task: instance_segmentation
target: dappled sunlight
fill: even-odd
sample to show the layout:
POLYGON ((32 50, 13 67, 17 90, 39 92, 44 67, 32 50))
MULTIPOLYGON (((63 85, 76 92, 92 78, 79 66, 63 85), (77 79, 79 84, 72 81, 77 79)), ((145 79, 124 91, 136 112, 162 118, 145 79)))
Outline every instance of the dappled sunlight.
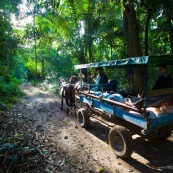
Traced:
POLYGON ((46 103, 53 102, 55 98, 56 99, 58 96, 59 95, 55 95, 46 91, 41 90, 38 88, 30 85, 28 86, 22 86, 23 90, 24 91, 26 95, 25 97, 28 97, 30 101, 31 100, 33 101, 29 103, 33 103, 32 104, 36 102, 41 103, 46 103))
POLYGON ((1 134, 0 139, 0 172, 38 172, 57 173, 61 172, 88 173, 111 173, 144 172, 151 173, 160 171, 168 173, 173 171, 173 115, 173 90, 172 86, 173 72, 173 46, 172 21, 173 0, 157 1, 129 1, 125 0, 119 1, 98 1, 85 0, 77 1, 71 0, 67 1, 49 0, 3 0, 0 4, 0 50, 1 54, 0 59, 0 130, 1 134), (22 154, 17 139, 18 138, 23 149, 22 154))
POLYGON ((152 172, 160 170, 163 166, 167 165, 171 165, 171 158, 173 154, 173 150, 171 150, 172 142, 172 137, 165 141, 151 141, 142 137, 139 135, 134 133, 132 137, 135 144, 135 148, 130 159, 124 160, 117 157, 108 143, 108 135, 111 128, 114 125, 113 120, 106 119, 96 115, 92 115, 90 119, 91 126, 85 129, 81 127, 76 117, 72 113, 68 117, 66 114, 65 107, 63 111, 59 110, 61 100, 57 95, 53 94, 43 91, 36 87, 30 86, 32 87, 25 87, 24 89, 27 95, 24 99, 26 104, 28 104, 28 111, 31 111, 29 115, 32 120, 32 124, 30 127, 35 135, 36 139, 39 141, 40 149, 48 151, 48 158, 52 163, 59 164, 64 166, 70 162, 70 164, 75 166, 80 170, 92 170, 96 171, 103 169, 109 172, 120 172, 124 173, 129 172, 152 172), (56 155, 58 152, 59 156, 56 155))

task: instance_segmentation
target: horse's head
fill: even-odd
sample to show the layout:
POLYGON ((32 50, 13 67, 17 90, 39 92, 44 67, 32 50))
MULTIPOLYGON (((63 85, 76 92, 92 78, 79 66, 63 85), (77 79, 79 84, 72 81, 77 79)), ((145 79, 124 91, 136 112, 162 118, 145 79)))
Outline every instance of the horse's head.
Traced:
POLYGON ((74 88, 78 94, 79 91, 85 90, 85 91, 89 89, 90 85, 89 87, 89 83, 88 85, 87 83, 82 81, 78 81, 75 85, 74 88))
POLYGON ((63 82, 65 82, 64 78, 61 77, 57 80, 62 83, 63 82))
POLYGON ((62 87, 60 86, 64 83, 66 83, 64 79, 60 77, 58 80, 59 87, 62 87))
POLYGON ((76 77, 74 76, 73 75, 70 79, 70 84, 76 84, 78 81, 76 77))

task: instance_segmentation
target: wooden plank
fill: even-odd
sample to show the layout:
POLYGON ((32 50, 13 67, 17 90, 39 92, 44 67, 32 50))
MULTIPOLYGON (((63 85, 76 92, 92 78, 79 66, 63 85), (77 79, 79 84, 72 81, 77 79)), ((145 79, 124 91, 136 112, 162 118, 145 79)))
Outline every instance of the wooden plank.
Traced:
POLYGON ((152 90, 148 91, 147 95, 148 97, 152 97, 164 95, 173 94, 173 88, 165 88, 167 89, 162 89, 152 90))

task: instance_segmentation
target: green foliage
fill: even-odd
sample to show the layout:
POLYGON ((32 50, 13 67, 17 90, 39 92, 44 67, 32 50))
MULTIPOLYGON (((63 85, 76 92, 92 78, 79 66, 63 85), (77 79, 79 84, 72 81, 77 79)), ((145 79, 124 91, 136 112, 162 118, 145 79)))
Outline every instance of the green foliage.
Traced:
MULTIPOLYGON (((61 77, 69 78, 73 74, 78 73, 73 69, 73 65, 81 63, 86 63, 124 58, 128 57, 127 46, 124 29, 122 11, 122 4, 118 1, 107 1, 67 0, 60 2, 59 0, 35 1, 28 1, 27 6, 30 11, 24 15, 29 16, 33 16, 35 13, 35 22, 28 23, 23 29, 13 28, 8 20, 8 16, 4 10, 11 13, 17 12, 17 6, 22 0, 18 0, 10 1, 10 5, 7 0, 0 3, 0 64, 9 64, 9 68, 4 67, 0 72, 1 80, 5 81, 7 86, 10 80, 15 85, 21 82, 16 79, 35 81, 45 80, 43 83, 44 87, 50 90, 54 90, 54 84, 46 86, 48 77, 55 73, 56 78, 61 77), (35 11, 30 5, 35 2, 35 11)), ((142 52, 145 52, 146 44, 145 39, 146 35, 146 24, 147 16, 151 14, 148 31, 148 53, 151 55, 170 54, 172 46, 172 53, 173 51, 173 39, 170 34, 172 30, 172 0, 153 1, 147 0, 145 1, 134 1, 135 9, 139 26, 140 42, 142 46, 142 52)), ((15 13, 16 16, 21 13, 15 13)))
POLYGON ((21 89, 20 89, 18 85, 21 81, 17 79, 13 78, 12 79, 11 77, 9 82, 6 82, 6 81, 2 75, 0 78, 0 103, 3 104, 8 105, 12 103, 14 103, 18 101, 19 101, 20 97, 23 93, 21 89))
POLYGON ((6 81, 4 82, 9 82, 10 78, 10 74, 9 69, 5 66, 0 66, 0 79, 6 81))
POLYGON ((33 79, 31 83, 33 86, 37 86, 38 82, 34 80, 33 79))
MULTIPOLYGON (((18 155, 17 154, 18 152, 22 152, 26 149, 24 148, 22 148, 21 145, 23 142, 23 138, 22 136, 24 135, 20 134, 16 134, 18 135, 7 137, 1 137, 0 140, 0 151, 1 155, 4 155, 4 157, 7 155, 10 154, 11 156, 9 158, 10 161, 11 159, 12 163, 16 163, 19 159, 18 155), (6 153, 6 155, 4 154, 6 153)), ((3 125, 5 125, 4 123, 3 125)))
MULTIPOLYGON (((34 74, 35 74, 36 66, 36 65, 35 61, 31 60, 30 60, 26 63, 25 67, 34 74)), ((41 74, 41 63, 37 63, 37 73, 40 74, 41 74)))
MULTIPOLYGON (((17 55, 13 57, 13 61, 12 62, 13 66, 11 68, 11 76, 12 76, 16 79, 14 80, 21 79, 19 80, 24 81, 26 78, 26 73, 27 67, 26 69, 25 64, 26 62, 24 61, 24 57, 21 56, 21 55, 17 55)), ((19 83, 20 85, 20 82, 19 83)))
MULTIPOLYGON (((1 172, 24 172, 28 170, 26 169, 32 168, 33 165, 38 163, 40 159, 38 150, 33 146, 32 145, 27 143, 27 139, 29 135, 30 134, 20 133, 16 133, 16 128, 18 131, 18 126, 20 126, 21 125, 20 118, 19 114, 5 115, 2 114, 0 117, 0 164, 1 172)), ((46 153, 45 149, 44 151, 43 149, 42 154, 46 154, 46 153)))
POLYGON ((16 54, 18 46, 19 40, 13 29, 8 21, 9 20, 3 20, 5 19, 1 17, 2 16, 5 14, 1 14, 1 9, 0 7, 0 64, 6 64, 11 65, 11 62, 14 55, 16 54))
POLYGON ((18 85, 22 84, 23 80, 20 79, 15 77, 10 77, 10 83, 14 85, 14 86, 18 86, 18 85))
POLYGON ((46 77, 44 81, 40 84, 40 87, 44 90, 54 93, 58 93, 59 86, 58 85, 58 81, 56 75, 52 73, 53 74, 51 74, 47 76, 46 77))

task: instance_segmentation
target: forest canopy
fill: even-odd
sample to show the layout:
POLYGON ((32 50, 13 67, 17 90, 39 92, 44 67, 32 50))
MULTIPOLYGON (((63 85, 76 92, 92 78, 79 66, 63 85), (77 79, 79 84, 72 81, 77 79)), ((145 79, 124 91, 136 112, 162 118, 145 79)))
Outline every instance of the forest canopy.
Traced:
MULTIPOLYGON (((47 79, 56 81, 59 77, 69 78, 72 75, 78 75, 74 69, 74 65, 79 64, 102 61, 112 60, 145 55, 166 55, 173 54, 173 0, 152 0, 154 1, 146 0, 82 0, 9 0, 5 0, 0 3, 0 83, 1 94, 5 85, 9 84, 16 85, 24 81, 31 81, 38 82, 47 79)), ((140 77, 144 72, 138 69, 136 79, 138 86, 133 86, 134 90, 143 85, 140 77)))

